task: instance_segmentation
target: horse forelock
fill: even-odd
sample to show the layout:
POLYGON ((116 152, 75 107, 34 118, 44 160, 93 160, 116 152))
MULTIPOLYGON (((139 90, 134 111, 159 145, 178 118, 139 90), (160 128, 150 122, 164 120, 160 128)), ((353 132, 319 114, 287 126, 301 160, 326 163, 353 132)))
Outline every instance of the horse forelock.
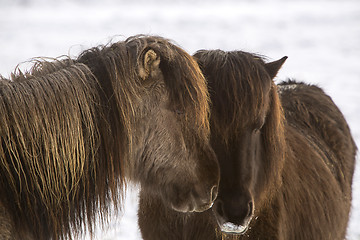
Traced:
POLYGON ((229 52, 225 52, 221 50, 213 50, 211 51, 201 50, 194 55, 198 60, 199 65, 208 81, 212 104, 212 111, 211 126, 213 130, 219 133, 218 135, 228 139, 232 134, 247 126, 256 128, 262 120, 262 115, 263 109, 267 108, 267 102, 266 95, 269 91, 270 87, 270 80, 263 67, 263 61, 259 56, 239 51, 229 52))
POLYGON ((79 56, 78 61, 87 64, 102 84, 108 98, 115 98, 117 107, 119 111, 117 115, 120 117, 123 127, 123 132, 127 133, 129 142, 131 143, 131 127, 134 116, 137 112, 136 106, 141 102, 141 96, 144 92, 144 87, 137 71, 142 60, 143 55, 147 50, 151 49, 159 55, 160 59, 160 68, 164 78, 166 89, 169 94, 171 106, 184 112, 194 114, 190 117, 195 117, 200 127, 199 130, 205 129, 209 131, 208 121, 209 113, 209 99, 205 80, 197 64, 190 55, 169 40, 158 36, 137 35, 129 38, 122 42, 114 43, 108 46, 102 46, 87 50, 79 56))
POLYGON ((205 79, 196 61, 186 52, 168 39, 156 36, 145 36, 142 35, 129 38, 126 42, 130 49, 136 54, 137 62, 140 63, 141 54, 145 52, 147 49, 151 49, 157 53, 160 57, 160 68, 164 77, 165 85, 169 94, 170 99, 170 103, 174 110, 179 110, 185 113, 185 117, 187 117, 195 119, 199 127, 199 134, 203 134, 208 135, 209 129, 209 97, 205 79))

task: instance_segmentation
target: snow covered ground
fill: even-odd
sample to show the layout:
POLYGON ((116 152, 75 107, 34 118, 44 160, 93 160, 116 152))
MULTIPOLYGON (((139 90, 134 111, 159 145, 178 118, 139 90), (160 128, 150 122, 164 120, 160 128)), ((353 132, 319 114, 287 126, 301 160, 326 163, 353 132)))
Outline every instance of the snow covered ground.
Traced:
MULTIPOLYGON (((271 61, 286 55, 290 57, 278 76, 278 80, 290 77, 320 85, 330 94, 343 112, 350 125, 358 146, 360 145, 360 0, 315 0, 311 1, 281 0, 208 1, 190 0, 181 1, 149 0, 145 1, 129 0, 118 1, 114 0, 97 1, 85 0, 0 0, 0 74, 7 77, 18 63, 40 56, 55 57, 66 54, 76 56, 80 51, 99 44, 104 44, 112 40, 122 40, 126 37, 140 33, 160 35, 175 40, 178 44, 191 53, 199 49, 211 49, 218 48, 226 50, 236 49, 259 53, 268 56, 271 61)), ((124 217, 111 220, 108 229, 97 231, 96 239, 106 240, 137 240, 141 239, 137 226, 136 214, 137 208, 137 195, 136 188, 129 188, 124 208, 125 212, 124 217)), ((358 165, 353 184, 353 207, 348 232, 348 240, 360 240, 360 169, 358 165)))

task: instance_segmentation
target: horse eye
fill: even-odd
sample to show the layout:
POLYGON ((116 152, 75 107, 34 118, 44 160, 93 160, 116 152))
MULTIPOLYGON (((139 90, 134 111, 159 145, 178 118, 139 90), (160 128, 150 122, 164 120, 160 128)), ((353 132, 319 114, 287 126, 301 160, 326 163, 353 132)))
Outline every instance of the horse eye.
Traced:
POLYGON ((259 133, 261 130, 263 126, 263 124, 261 125, 257 125, 259 126, 254 127, 253 132, 255 133, 259 133))
POLYGON ((257 122, 257 123, 253 125, 253 132, 256 133, 260 132, 263 127, 265 123, 265 121, 261 121, 257 122))

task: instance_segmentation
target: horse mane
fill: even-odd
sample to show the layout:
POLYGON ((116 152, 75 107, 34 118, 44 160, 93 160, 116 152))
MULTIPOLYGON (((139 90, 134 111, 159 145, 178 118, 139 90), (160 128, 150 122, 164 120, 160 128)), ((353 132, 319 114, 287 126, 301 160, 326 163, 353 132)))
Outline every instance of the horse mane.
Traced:
POLYGON ((208 82, 212 103, 211 131, 224 142, 224 147, 230 147, 229 143, 237 133, 240 133, 241 129, 249 123, 257 123, 253 128, 261 127, 261 122, 260 109, 268 107, 265 123, 261 129, 264 146, 265 150, 262 170, 265 171, 259 174, 261 178, 258 182, 258 187, 262 189, 269 189, 269 191, 255 191, 258 192, 263 192, 261 199, 270 199, 266 194, 272 193, 281 182, 281 170, 283 166, 285 145, 284 124, 285 119, 277 91, 277 87, 271 79, 265 68, 265 62, 263 56, 240 51, 233 51, 227 52, 220 50, 205 51, 201 50, 194 54, 208 82), (269 94, 270 102, 268 102, 265 96, 266 91, 265 86, 271 84, 269 94))
POLYGON ((177 108, 196 112, 199 120, 198 125, 202 127, 197 134, 206 135, 203 129, 208 129, 209 111, 206 106, 209 100, 205 83, 198 82, 194 83, 194 79, 204 78, 195 61, 183 50, 164 38, 153 36, 134 36, 124 41, 86 50, 75 59, 36 60, 32 69, 24 73, 13 73, 11 79, 0 78, 0 161, 0 201, 13 217, 17 229, 34 233, 36 239, 60 239, 76 237, 81 232, 84 225, 92 235, 94 219, 99 216, 102 223, 106 221, 110 208, 110 203, 114 204, 115 211, 121 208, 122 190, 125 185, 125 169, 131 167, 127 162, 132 150, 133 128, 137 111, 136 107, 142 100, 139 92, 144 92, 144 80, 138 75, 139 62, 147 49, 153 49, 161 58, 160 66, 171 101, 177 108))
POLYGON ((75 64, 70 61, 58 61, 54 63, 46 62, 37 62, 31 72, 24 74, 12 74, 12 81, 1 78, 0 83, 0 115, 1 142, 0 147, 1 171, 0 180, 1 200, 16 219, 13 220, 18 224, 34 227, 36 236, 56 236, 60 233, 67 233, 71 230, 68 222, 72 222, 75 228, 80 225, 85 215, 91 216, 95 207, 91 202, 81 202, 81 206, 74 206, 84 193, 89 200, 95 197, 95 190, 89 183, 95 175, 96 163, 96 153, 99 147, 99 132, 97 128, 99 117, 95 103, 99 103, 99 97, 97 91, 97 81, 88 68, 82 64, 75 64))

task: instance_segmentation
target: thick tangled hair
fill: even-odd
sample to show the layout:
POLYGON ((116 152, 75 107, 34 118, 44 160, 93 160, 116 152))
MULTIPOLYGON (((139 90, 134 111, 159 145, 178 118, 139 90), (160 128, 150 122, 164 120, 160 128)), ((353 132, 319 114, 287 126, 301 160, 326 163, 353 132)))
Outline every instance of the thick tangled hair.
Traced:
POLYGON ((76 225, 80 224, 81 220, 86 210, 91 216, 93 206, 81 205, 74 209, 70 208, 84 193, 88 197, 94 197, 89 174, 95 174, 94 169, 96 162, 96 153, 99 148, 99 130, 97 129, 99 118, 98 106, 99 102, 99 97, 97 92, 98 84, 94 76, 84 64, 75 64, 68 60, 53 63, 45 62, 36 63, 31 73, 14 75, 12 81, 0 79, 0 127, 1 133, 0 156, 1 170, 0 181, 1 201, 7 206, 13 206, 8 211, 16 213, 20 211, 24 214, 15 214, 19 219, 15 222, 20 223, 36 224, 33 228, 40 231, 34 234, 55 235, 46 231, 53 228, 56 233, 70 231, 70 225, 65 224, 70 219, 76 225))
POLYGON ((120 209, 125 178, 125 161, 128 161, 132 149, 133 129, 139 106, 142 102, 141 93, 145 90, 138 70, 145 51, 151 49, 158 54, 161 60, 160 68, 164 76, 166 90, 174 107, 182 109, 190 116, 197 116, 198 134, 207 139, 209 131, 208 120, 209 115, 207 90, 204 78, 196 62, 184 51, 169 41, 160 37, 144 36, 134 36, 124 41, 94 48, 85 51, 76 59, 65 58, 51 61, 37 60, 30 72, 13 74, 11 80, 0 77, 0 206, 7 210, 14 223, 20 239, 30 232, 34 239, 55 239, 72 238, 82 231, 84 225, 92 233, 94 219, 99 216, 102 222, 106 221, 111 202, 116 210, 120 209))
POLYGON ((260 56, 254 55, 249 53, 238 51, 227 52, 220 50, 214 50, 210 51, 204 50, 199 50, 194 56, 198 61, 199 65, 203 72, 209 84, 209 90, 212 102, 212 121, 211 125, 212 131, 217 131, 224 139, 230 139, 233 134, 250 122, 259 122, 260 118, 259 114, 261 109, 266 105, 264 95, 264 86, 269 82, 269 78, 263 66, 264 62, 260 56), (240 118, 244 121, 239 121, 240 118))

